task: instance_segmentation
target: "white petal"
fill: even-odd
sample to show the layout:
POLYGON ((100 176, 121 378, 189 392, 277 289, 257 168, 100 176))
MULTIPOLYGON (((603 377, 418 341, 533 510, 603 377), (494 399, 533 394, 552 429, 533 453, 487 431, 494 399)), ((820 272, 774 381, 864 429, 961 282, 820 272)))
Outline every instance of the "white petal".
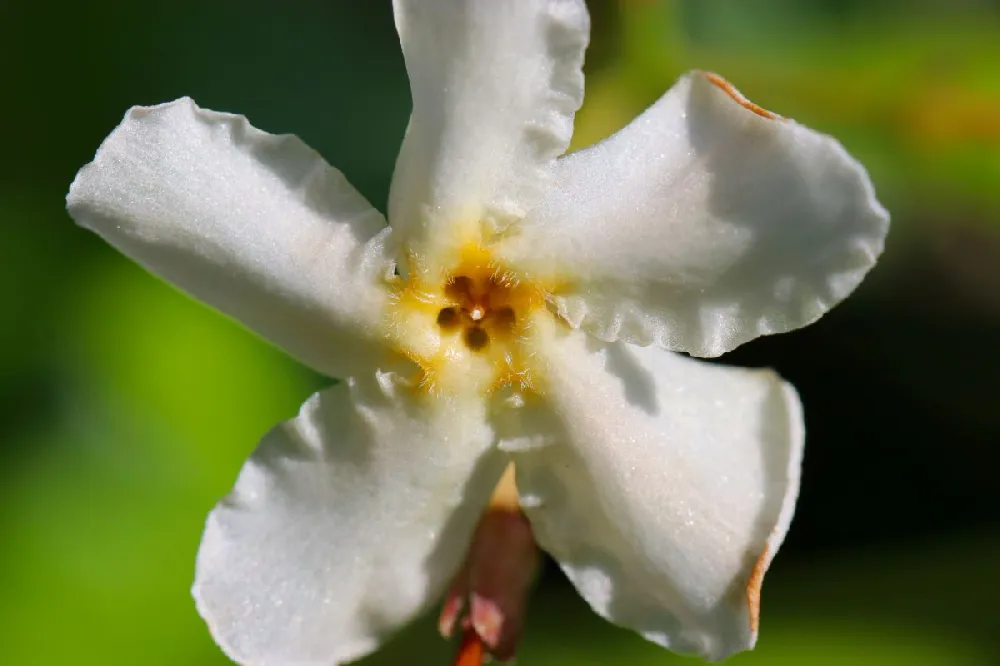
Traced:
POLYGON ((209 516, 198 559, 194 592, 200 612, 226 653, 243 666, 328 666, 360 658, 375 649, 387 635, 435 601, 460 565, 476 523, 508 460, 492 446, 493 434, 484 421, 482 401, 461 402, 414 397, 387 375, 376 380, 353 379, 312 397, 297 417, 270 432, 244 467, 233 491, 209 516))
POLYGON ((389 222, 416 246, 429 242, 448 242, 463 224, 462 233, 484 220, 502 226, 520 217, 539 199, 556 157, 564 152, 571 138, 573 117, 583 98, 582 62, 589 35, 589 16, 582 0, 520 0, 511 3, 492 0, 394 0, 395 18, 410 80, 414 108, 396 166, 389 201, 389 222))
POLYGON ((673 650, 717 660, 754 645, 757 633, 759 592, 764 573, 784 537, 794 510, 804 434, 799 404, 794 390, 771 373, 714 366, 653 347, 597 342, 578 331, 550 344, 540 362, 547 364, 544 391, 552 413, 534 427, 549 433, 551 444, 513 452, 523 505, 541 546, 555 558, 584 597, 599 614, 673 650))
POLYGON ((385 221, 341 175, 295 136, 273 136, 251 127, 242 116, 203 110, 186 98, 158 106, 133 108, 76 177, 67 198, 69 212, 79 224, 94 231, 126 255, 193 296, 235 318, 321 372, 333 376, 347 375, 372 361, 363 338, 372 338, 372 324, 381 317, 386 291, 378 285, 386 266, 383 249, 385 221))
POLYGON ((866 171, 834 140, 754 106, 716 75, 697 73, 688 75, 625 129, 598 145, 561 159, 557 173, 559 184, 522 226, 523 232, 498 250, 510 262, 539 278, 566 285, 553 297, 565 318, 604 339, 654 344, 700 356, 717 356, 759 335, 783 332, 811 323, 852 291, 875 262, 888 229, 888 214, 876 200, 866 171))

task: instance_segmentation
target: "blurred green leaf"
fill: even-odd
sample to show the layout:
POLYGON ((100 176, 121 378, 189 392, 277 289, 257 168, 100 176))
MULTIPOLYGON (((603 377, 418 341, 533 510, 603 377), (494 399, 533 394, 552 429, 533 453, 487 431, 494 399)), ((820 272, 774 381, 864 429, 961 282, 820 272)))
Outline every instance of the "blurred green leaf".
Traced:
POLYGON ((580 123, 588 142, 612 133, 664 92, 683 71, 694 68, 718 71, 737 85, 749 98, 781 114, 835 135, 870 169, 884 201, 896 214, 922 210, 930 200, 954 200, 1000 212, 1000 81, 1000 17, 975 6, 947 14, 947 29, 941 29, 943 17, 932 12, 892 12, 885 6, 854 21, 831 22, 828 16, 804 9, 788 14, 789 2, 773 1, 764 3, 631 2, 623 4, 623 56, 615 69, 588 84, 588 104, 595 97, 605 109, 607 96, 619 100, 614 114, 584 109, 580 123), (681 29, 693 22, 699 27, 692 36, 681 29), (762 3, 773 11, 760 11, 762 3))

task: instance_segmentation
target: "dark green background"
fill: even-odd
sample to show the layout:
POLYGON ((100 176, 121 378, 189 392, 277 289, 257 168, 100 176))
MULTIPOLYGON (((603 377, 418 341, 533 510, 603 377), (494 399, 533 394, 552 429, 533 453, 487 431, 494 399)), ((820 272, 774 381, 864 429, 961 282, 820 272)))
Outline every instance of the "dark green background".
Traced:
MULTIPOLYGON (((262 130, 297 133, 339 167, 381 209, 408 112, 408 87, 387 1, 212 2, 0 3, 3 153, 0 174, 0 665, 220 665, 228 663, 211 642, 187 594, 205 513, 228 488, 259 436, 324 382, 238 327, 152 278, 71 222, 63 208, 68 183, 130 106, 190 95, 207 108, 244 113, 262 130)), ((690 67, 718 70, 761 105, 835 135, 870 169, 882 200, 895 216, 884 259, 850 301, 804 331, 750 343, 722 361, 774 367, 799 387, 809 434, 801 498, 793 529, 764 586, 761 641, 755 653, 734 658, 736 664, 897 664, 909 666, 1000 663, 1000 455, 1000 6, 997 2, 886 0, 689 0, 685 2, 592 2, 594 33, 587 63, 588 91, 575 143, 582 146, 618 129, 690 67)), ((521 664, 655 664, 680 660, 596 619, 550 564, 531 608, 521 664)), ((425 618, 371 663, 445 664, 453 647, 438 639, 425 618)))

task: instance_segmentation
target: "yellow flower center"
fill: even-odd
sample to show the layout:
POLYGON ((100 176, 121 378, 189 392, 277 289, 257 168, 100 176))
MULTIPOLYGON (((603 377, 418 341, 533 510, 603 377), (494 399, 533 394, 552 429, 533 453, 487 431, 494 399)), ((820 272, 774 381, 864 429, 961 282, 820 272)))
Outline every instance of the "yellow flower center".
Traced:
POLYGON ((485 394, 511 384, 526 390, 532 387, 530 359, 524 350, 524 342, 529 334, 532 317, 545 310, 545 289, 518 280, 514 274, 492 258, 489 248, 477 242, 471 242, 458 249, 442 267, 426 266, 419 257, 410 257, 408 277, 397 281, 390 307, 391 333, 395 347, 419 366, 418 385, 431 393, 451 393, 471 390, 485 394))

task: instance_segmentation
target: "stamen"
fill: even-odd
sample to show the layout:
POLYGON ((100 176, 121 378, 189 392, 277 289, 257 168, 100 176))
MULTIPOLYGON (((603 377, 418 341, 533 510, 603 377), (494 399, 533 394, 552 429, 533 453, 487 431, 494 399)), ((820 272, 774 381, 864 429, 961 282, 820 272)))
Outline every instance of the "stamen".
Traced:
POLYGON ((475 327, 467 330, 465 334, 465 341, 467 346, 471 349, 475 351, 481 350, 487 346, 489 342, 489 336, 486 331, 481 328, 475 327))
POLYGON ((531 322, 535 312, 546 306, 544 285, 521 284, 515 275, 493 260, 488 248, 470 244, 462 247, 457 260, 442 273, 435 266, 421 267, 415 256, 399 267, 403 276, 395 281, 389 322, 393 339, 406 357, 414 361, 420 369, 413 386, 423 392, 433 394, 464 385, 489 394, 508 386, 521 391, 536 392, 529 375, 532 357, 520 343, 531 334, 531 322), (454 362, 468 366, 457 372, 445 372, 443 366, 454 362))
POLYGON ((450 279, 445 288, 446 295, 457 300, 461 300, 472 296, 473 283, 472 279, 463 275, 450 279))
POLYGON ((510 328, 514 325, 516 317, 514 310, 510 307, 501 307, 492 313, 494 320, 497 324, 506 328, 510 328))
POLYGON ((447 308, 443 308, 439 313, 437 320, 438 325, 442 327, 451 327, 458 323, 458 310, 452 306, 447 308))

